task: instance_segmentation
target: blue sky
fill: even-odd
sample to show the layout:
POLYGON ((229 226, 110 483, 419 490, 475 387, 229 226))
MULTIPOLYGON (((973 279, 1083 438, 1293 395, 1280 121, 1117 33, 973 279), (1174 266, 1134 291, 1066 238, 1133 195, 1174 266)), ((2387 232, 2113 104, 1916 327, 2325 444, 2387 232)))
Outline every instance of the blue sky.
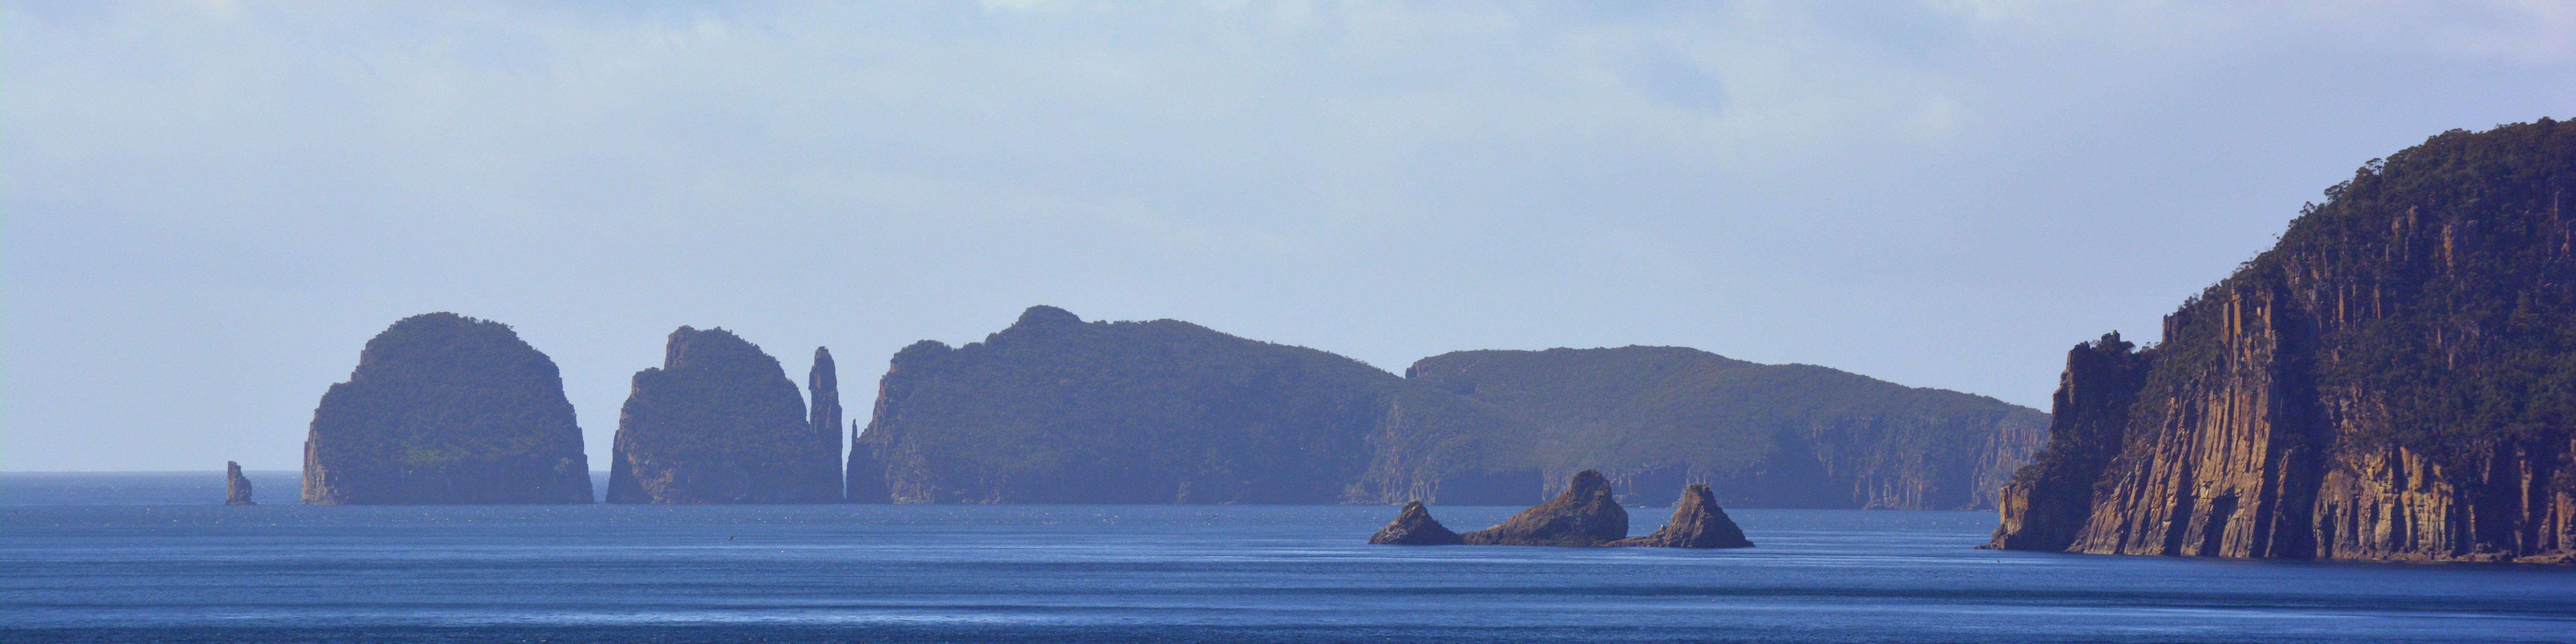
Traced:
POLYGON ((972 4, 0 2, 0 470, 292 469, 320 392, 348 375, 363 341, 400 316, 443 309, 506 322, 559 363, 599 464, 633 371, 660 363, 661 338, 679 324, 734 328, 801 374, 813 346, 831 346, 860 409, 892 351, 914 340, 975 341, 1040 302, 1095 319, 1181 318, 1239 335, 1336 351, 1396 372, 1417 358, 1458 349, 1681 344, 1754 361, 1810 363, 2044 407, 2067 346, 2114 329, 2151 341, 2161 314, 2266 246, 2301 205, 2366 161, 2444 131, 2576 114, 2576 3, 2291 3, 1799 2, 1564 4, 974 2, 972 4))

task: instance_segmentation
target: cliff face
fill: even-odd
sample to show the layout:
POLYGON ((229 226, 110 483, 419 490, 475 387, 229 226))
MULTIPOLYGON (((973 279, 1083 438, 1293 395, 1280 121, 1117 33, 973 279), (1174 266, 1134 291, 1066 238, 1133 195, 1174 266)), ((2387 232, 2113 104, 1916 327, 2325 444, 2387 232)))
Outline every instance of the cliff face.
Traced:
POLYGON ((1993 492, 2041 441, 2046 414, 1972 394, 1906 387, 1819 366, 1756 364, 1676 346, 1532 351, 1464 351, 1426 358, 1407 370, 1407 380, 1483 403, 1523 422, 1517 432, 1480 428, 1477 441, 1464 441, 1434 432, 1398 432, 1387 439, 1399 449, 1426 453, 1417 462, 1475 460, 1481 465, 1448 472, 1416 472, 1397 462, 1381 477, 1436 488, 1445 504, 1451 487, 1464 483, 1480 492, 1498 484, 1516 488, 1514 502, 1526 502, 1578 470, 1600 469, 1631 504, 1668 505, 1687 484, 1708 484, 1727 505, 1764 507, 1947 509, 1991 506, 1993 492))
POLYGON ((841 494, 837 431, 817 431, 793 383, 776 360, 748 342, 723 329, 699 330, 683 326, 668 337, 665 365, 637 372, 616 433, 608 503, 815 503, 839 501, 841 494))
POLYGON ((226 468, 226 493, 225 506, 242 506, 257 505, 253 499, 253 487, 236 462, 228 461, 226 468))
POLYGON ((1076 503, 1324 503, 1338 501, 1367 458, 1365 438, 1386 414, 1386 399, 1403 381, 1356 361, 1316 350, 1245 340, 1182 322, 1085 322, 1059 308, 1033 307, 1008 328, 979 343, 953 348, 934 342, 918 343, 898 353, 882 382, 874 416, 853 449, 851 480, 854 500, 871 500, 876 484, 895 502, 1076 503))
POLYGON ((306 445, 301 499, 308 504, 479 504, 591 502, 590 481, 581 435, 554 362, 521 340, 507 325, 446 313, 431 313, 400 320, 369 341, 348 381, 331 386, 317 407, 306 445))
POLYGON ((2476 133, 2452 131, 2367 166, 2292 223, 2277 245, 2166 317, 2163 343, 2140 351, 2114 337, 2075 348, 2059 390, 2050 445, 2003 490, 2002 520, 1991 547, 2100 553, 2384 560, 2570 560, 2576 544, 2572 426, 2576 426, 2576 220, 2564 208, 2576 186, 2576 127, 2546 120, 2476 133))

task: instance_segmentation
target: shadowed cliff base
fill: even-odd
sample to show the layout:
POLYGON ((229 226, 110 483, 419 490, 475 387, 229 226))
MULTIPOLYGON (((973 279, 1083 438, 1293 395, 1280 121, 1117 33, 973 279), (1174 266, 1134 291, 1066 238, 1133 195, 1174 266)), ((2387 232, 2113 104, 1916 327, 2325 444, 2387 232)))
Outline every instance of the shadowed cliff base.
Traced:
POLYGON ((2113 334, 2072 349, 2056 395, 2049 444, 2002 489, 1999 526, 1987 547, 2088 553, 2358 560, 2576 562, 2576 322, 2576 216, 2576 126, 2544 119, 2476 133, 2454 130, 2364 166, 2295 219, 2276 245, 2165 317, 2162 343, 2141 349, 2113 334))

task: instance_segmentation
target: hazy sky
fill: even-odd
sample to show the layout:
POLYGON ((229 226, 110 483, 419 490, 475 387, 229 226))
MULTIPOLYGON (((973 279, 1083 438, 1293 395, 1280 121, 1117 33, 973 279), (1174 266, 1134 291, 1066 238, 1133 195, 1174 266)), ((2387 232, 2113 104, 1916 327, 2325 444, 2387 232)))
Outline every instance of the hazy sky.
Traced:
POLYGON ((1399 373, 1413 359, 1458 349, 1677 344, 1762 362, 1804 362, 2045 408, 2066 347, 2114 328, 2151 341, 2160 315, 2266 246, 2301 205, 2363 163, 2445 130, 2576 115, 2576 3, 1677 2, 1606 6, 1220 2, 1188 7, 1103 2, 784 4, 170 2, 129 5, 84 2, 0 4, 0 346, 0 470, 294 469, 319 394, 348 375, 365 340, 404 315, 445 310, 506 322, 560 365, 599 468, 632 372, 660 362, 663 336, 679 324, 728 327, 770 350, 800 382, 813 346, 831 346, 860 419, 890 353, 913 340, 976 341, 1040 302, 1095 319, 1179 318, 1238 335, 1335 351, 1399 373))

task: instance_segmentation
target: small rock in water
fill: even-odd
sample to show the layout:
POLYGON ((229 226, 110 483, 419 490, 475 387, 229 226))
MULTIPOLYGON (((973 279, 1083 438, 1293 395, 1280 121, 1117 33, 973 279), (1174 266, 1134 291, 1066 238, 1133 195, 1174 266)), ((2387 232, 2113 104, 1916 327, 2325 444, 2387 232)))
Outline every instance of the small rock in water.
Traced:
POLYGON ((1623 539, 1606 544, 1613 546, 1672 547, 1681 548, 1741 548, 1754 546, 1714 500, 1708 486, 1694 483, 1687 486, 1666 526, 1647 536, 1623 539))
POLYGON ((237 462, 227 461, 226 506, 240 506, 257 505, 252 499, 253 485, 243 474, 237 462))
POLYGON ((1575 475, 1567 490, 1551 500, 1521 512, 1490 528, 1460 535, 1467 544, 1494 545, 1601 546, 1625 538, 1628 530, 1627 515, 1617 501, 1608 480, 1595 470, 1583 470, 1575 475))
POLYGON ((1448 529, 1430 516, 1423 503, 1417 500, 1409 502, 1400 511, 1399 517, 1372 536, 1367 543, 1382 545, 1457 545, 1465 543, 1458 534, 1448 529))

